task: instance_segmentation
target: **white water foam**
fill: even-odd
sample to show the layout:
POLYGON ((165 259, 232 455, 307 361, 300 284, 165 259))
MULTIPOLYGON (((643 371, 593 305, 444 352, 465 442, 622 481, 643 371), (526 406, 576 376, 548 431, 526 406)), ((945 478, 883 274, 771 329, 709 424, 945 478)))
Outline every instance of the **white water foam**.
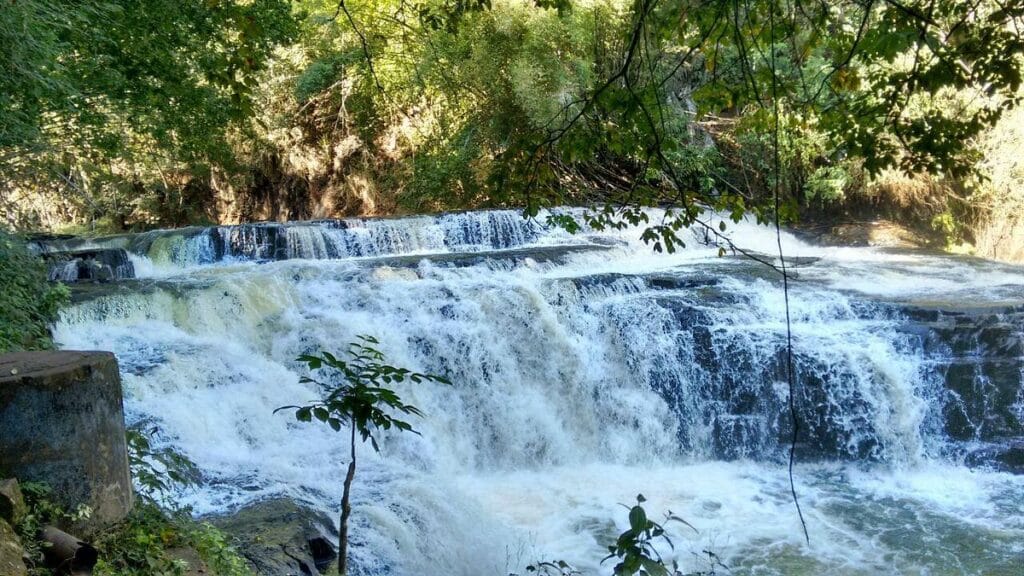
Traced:
MULTIPOLYGON (((612 247, 551 260, 450 267, 427 260, 406 269, 362 258, 179 266, 160 283, 83 303, 67 311, 55 334, 62 347, 115 350, 122 365, 128 418, 158 424, 166 441, 196 460, 205 475, 201 489, 180 496, 200 514, 223 511, 281 493, 335 512, 346 458, 345 436, 272 410, 315 397, 295 356, 321 349, 339 351, 358 334, 374 334, 392 364, 448 375, 455 385, 399 385, 401 395, 428 415, 413 422, 423 436, 383 434, 381 456, 362 445, 355 489, 353 561, 360 574, 433 575, 506 574, 536 560, 563 558, 591 574, 611 572, 599 559, 627 520, 623 504, 644 493, 652 517, 669 508, 701 531, 675 524, 676 556, 688 570, 707 569, 705 549, 714 550, 738 574, 1016 574, 1024 538, 1024 478, 993 472, 971 471, 943 459, 944 436, 935 428, 937 384, 927 361, 892 311, 856 294, 911 297, 913 281, 926 269, 927 284, 959 281, 958 291, 976 291, 1001 274, 1006 282, 1024 280, 1011 268, 980 268, 976 278, 959 269, 970 262, 892 255, 872 250, 832 252, 785 238, 787 252, 819 260, 798 266, 791 297, 794 341, 802 383, 821 392, 817 437, 825 462, 799 466, 796 476, 813 537, 810 548, 803 543, 780 456, 787 392, 775 366, 785 325, 781 292, 771 272, 695 245, 674 255, 653 255, 634 231, 585 237, 612 247), (876 285, 852 275, 857 269, 874 270, 876 285)), ((474 245, 441 246, 436 221, 416 220, 398 238, 418 238, 419 244, 389 244, 387 250, 473 251, 579 242, 572 237, 496 239, 490 229, 454 227, 474 245)), ((771 231, 741 224, 736 236, 762 247, 775 238, 771 231)), ((302 254, 327 254, 309 243, 302 254)))

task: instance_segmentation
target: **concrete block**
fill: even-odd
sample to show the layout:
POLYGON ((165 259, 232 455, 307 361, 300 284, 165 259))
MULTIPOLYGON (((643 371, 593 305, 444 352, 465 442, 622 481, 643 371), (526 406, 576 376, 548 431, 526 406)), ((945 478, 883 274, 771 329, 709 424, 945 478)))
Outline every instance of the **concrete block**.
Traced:
POLYGON ((0 470, 23 481, 37 481, 49 484, 57 501, 70 509, 84 504, 92 509, 91 517, 70 528, 85 534, 123 519, 132 506, 133 496, 126 445, 121 383, 116 358, 108 352, 46 351, 14 353, 0 356, 0 470))

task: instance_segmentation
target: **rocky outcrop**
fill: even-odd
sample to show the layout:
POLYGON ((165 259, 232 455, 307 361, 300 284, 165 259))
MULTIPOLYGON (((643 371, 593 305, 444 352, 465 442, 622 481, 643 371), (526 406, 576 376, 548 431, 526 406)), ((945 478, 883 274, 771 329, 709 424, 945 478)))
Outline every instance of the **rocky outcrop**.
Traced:
POLYGON ((91 515, 79 525, 66 527, 85 536, 98 529, 121 520, 130 510, 133 498, 126 447, 121 385, 117 361, 110 352, 51 351, 14 353, 0 356, 0 469, 21 479, 45 482, 52 488, 54 499, 71 510, 83 504, 91 508, 91 515))
POLYGON ((199 553, 193 548, 184 547, 180 548, 173 548, 165 551, 168 558, 184 566, 184 573, 180 576, 202 576, 214 574, 202 559, 199 553))
POLYGON ((18 524, 27 511, 26 505, 21 493, 17 480, 13 479, 0 480, 0 519, 6 520, 13 525, 18 524))
POLYGON ((262 576, 316 576, 327 573, 329 566, 336 560, 332 521, 324 514, 288 499, 280 498, 254 503, 230 515, 208 519, 216 526, 234 538, 236 547, 242 557, 246 559, 255 573, 262 576))
POLYGON ((959 446, 968 464, 993 466, 1016 473, 1024 473, 1024 307, 977 308, 947 306, 943 307, 911 307, 905 311, 912 321, 912 328, 923 335, 925 352, 934 359, 935 367, 944 375, 945 391, 942 414, 946 435, 959 446))
POLYGON ((806 240, 818 244, 830 246, 865 246, 895 248, 915 248, 938 247, 936 238, 926 235, 890 220, 878 219, 874 220, 839 222, 803 222, 791 231, 806 240))
POLYGON ((135 270, 126 250, 118 248, 79 250, 63 252, 51 252, 43 254, 49 266, 49 280, 54 281, 61 281, 66 283, 85 282, 106 282, 134 278, 135 270))

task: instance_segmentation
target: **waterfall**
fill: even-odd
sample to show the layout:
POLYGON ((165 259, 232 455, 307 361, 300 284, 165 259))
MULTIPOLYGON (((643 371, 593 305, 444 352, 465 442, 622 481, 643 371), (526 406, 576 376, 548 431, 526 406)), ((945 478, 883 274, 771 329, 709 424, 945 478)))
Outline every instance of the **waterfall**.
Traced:
MULTIPOLYGON (((220 262, 281 260, 288 259, 331 259, 392 256, 411 254, 466 252, 506 249, 533 243, 544 231, 540 223, 523 219, 519 211, 497 211, 456 213, 395 219, 369 219, 357 218, 289 223, 264 223, 148 232, 128 241, 131 251, 164 267, 178 268, 220 262)), ((93 245, 125 244, 124 237, 92 240, 93 245)), ((566 235, 545 231, 548 239, 566 235)))
MULTIPOLYGON (((354 493, 353 561, 358 574, 507 574, 540 559, 566 559, 590 574, 610 572, 599 560, 627 519, 619 504, 643 492, 651 515, 670 509, 701 530, 673 529, 678 560, 690 570, 703 569, 701 549, 713 549, 740 574, 1014 573, 1024 550, 1024 477, 1010 474, 1001 459, 1024 439, 1024 331, 1024 269, 980 261, 874 250, 814 248, 786 235, 783 246, 795 265, 790 301, 801 434, 796 475, 812 534, 812 547, 803 546, 784 473, 790 433, 784 364, 785 308, 778 276, 765 266, 695 243, 675 254, 655 254, 638 239, 639 231, 565 233, 506 210, 430 216, 217 227, 141 235, 127 240, 139 275, 154 278, 127 290, 91 295, 65 311, 54 335, 62 347, 113 349, 122 365, 128 418, 158 425, 163 439, 193 458, 203 471, 202 488, 179 495, 199 513, 217 513, 267 496, 286 495, 334 512, 346 453, 345 435, 274 412, 274 408, 315 397, 296 356, 323 350, 338 352, 359 333, 375 335, 391 364, 449 376, 452 386, 402 383, 396 389, 427 416, 412 422, 422 435, 384 433, 380 455, 363 445, 354 493)), ((737 244, 756 248, 774 243, 773 231, 742 222, 731 231, 737 244)))

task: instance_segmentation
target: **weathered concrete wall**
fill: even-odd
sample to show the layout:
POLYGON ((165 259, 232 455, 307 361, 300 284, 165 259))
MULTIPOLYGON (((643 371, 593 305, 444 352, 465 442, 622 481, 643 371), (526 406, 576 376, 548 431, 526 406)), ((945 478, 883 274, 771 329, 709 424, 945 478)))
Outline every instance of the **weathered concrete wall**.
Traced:
POLYGON ((55 498, 70 508, 84 503, 93 509, 89 520, 73 528, 84 533, 122 519, 131 508, 133 498, 126 446, 121 384, 116 359, 110 352, 49 351, 0 355, 0 470, 23 481, 44 481, 53 488, 55 498))

